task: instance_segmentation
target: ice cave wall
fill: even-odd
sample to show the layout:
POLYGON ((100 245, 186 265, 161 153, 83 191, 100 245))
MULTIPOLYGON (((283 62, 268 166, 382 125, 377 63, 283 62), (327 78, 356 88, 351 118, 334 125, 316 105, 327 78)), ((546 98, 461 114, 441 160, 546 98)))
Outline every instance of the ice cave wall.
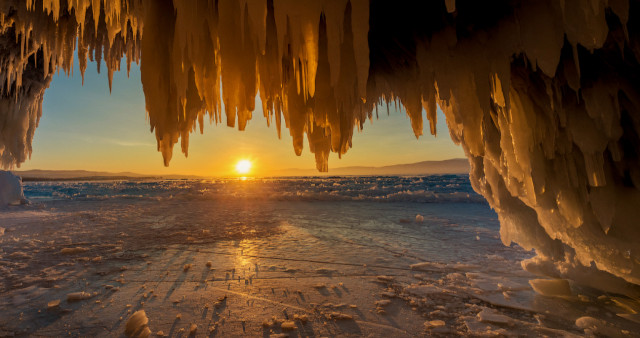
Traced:
POLYGON ((444 110, 451 137, 464 148, 471 164, 471 180, 475 190, 484 195, 500 217, 502 241, 536 250, 538 257, 522 263, 525 269, 540 274, 572 279, 599 288, 640 298, 640 227, 636 221, 640 215, 639 103, 640 73, 640 3, 628 0, 452 1, 395 2, 378 0, 301 1, 225 0, 164 1, 150 0, 6 0, 0 6, 1 88, 0 150, 4 168, 25 161, 41 109, 42 96, 54 71, 73 72, 72 61, 76 49, 82 73, 90 60, 106 62, 110 79, 122 60, 141 63, 142 82, 151 126, 167 166, 176 142, 187 155, 189 134, 199 125, 202 132, 205 118, 244 129, 254 110, 255 95, 260 95, 263 113, 280 133, 283 121, 293 139, 295 153, 300 154, 305 135, 321 170, 328 170, 328 152, 344 153, 351 147, 352 132, 374 114, 379 103, 404 105, 416 136, 423 134, 423 110, 435 135, 436 105, 444 110))
POLYGON ((406 107, 417 136, 423 127, 421 113, 423 106, 435 134, 435 108, 438 104, 445 113, 451 137, 463 147, 471 165, 470 178, 475 190, 483 195, 497 212, 501 222, 501 237, 505 245, 515 242, 527 249, 536 249, 537 257, 522 263, 525 269, 538 274, 576 280, 593 287, 639 297, 640 225, 636 222, 640 214, 640 159, 638 155, 640 123, 638 83, 640 53, 638 36, 640 27, 630 19, 640 15, 638 2, 621 1, 505 1, 491 2, 455 1, 455 8, 434 5, 429 8, 385 7, 383 3, 374 1, 371 6, 370 35, 371 64, 367 93, 370 98, 395 97, 406 107), (383 20, 386 16, 402 16, 404 20, 389 27, 383 20), (389 61, 389 55, 399 56, 389 61))

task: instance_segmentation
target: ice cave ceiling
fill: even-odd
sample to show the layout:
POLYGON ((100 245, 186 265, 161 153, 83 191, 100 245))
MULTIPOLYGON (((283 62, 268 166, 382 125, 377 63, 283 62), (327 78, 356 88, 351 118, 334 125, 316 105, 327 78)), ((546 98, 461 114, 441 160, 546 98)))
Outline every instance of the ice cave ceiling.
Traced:
POLYGON ((186 155, 191 131, 204 129, 205 119, 244 129, 255 108, 253 99, 259 94, 264 114, 280 134, 283 122, 291 136, 298 155, 307 136, 319 170, 328 170, 328 152, 344 153, 350 148, 353 131, 373 116, 379 103, 404 105, 416 136, 423 134, 423 110, 435 135, 436 104, 444 111, 452 139, 463 147, 472 167, 470 177, 475 190, 483 195, 500 216, 502 241, 537 250, 537 257, 522 263, 524 268, 535 273, 573 279, 587 285, 640 298, 640 92, 640 2, 633 0, 437 0, 425 1, 351 0, 4 0, 0 4, 0 156, 3 167, 10 168, 24 162, 31 154, 31 142, 41 115, 43 95, 56 71, 73 74, 73 57, 78 57, 82 74, 90 61, 106 62, 109 83, 123 60, 139 63, 149 122, 167 166, 177 142, 186 155))

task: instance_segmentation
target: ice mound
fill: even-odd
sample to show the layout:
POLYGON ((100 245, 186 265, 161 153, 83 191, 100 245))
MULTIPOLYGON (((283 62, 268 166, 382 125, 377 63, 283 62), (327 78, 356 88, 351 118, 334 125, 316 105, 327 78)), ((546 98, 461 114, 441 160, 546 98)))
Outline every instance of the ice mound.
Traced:
POLYGON ((572 280, 638 298, 640 291, 640 255, 637 240, 640 236, 640 163, 637 149, 640 142, 640 93, 637 81, 640 65, 640 4, 630 0, 500 1, 427 1, 405 2, 353 0, 299 2, 295 1, 136 1, 130 0, 76 1, 54 0, 41 2, 10 0, 0 2, 0 158, 5 169, 24 162, 31 152, 31 142, 40 117, 43 93, 56 70, 71 73, 76 42, 81 74, 86 68, 88 59, 106 62, 109 82, 124 58, 129 69, 130 63, 139 61, 148 117, 167 166, 176 142, 187 155, 190 133, 199 128, 202 133, 205 118, 244 130, 253 115, 258 94, 267 123, 275 123, 278 136, 284 124, 292 138, 295 154, 301 154, 305 136, 320 171, 327 171, 329 152, 344 154, 351 147, 354 129, 361 130, 381 104, 404 105, 416 137, 422 135, 424 117, 430 122, 429 133, 436 134, 436 107, 442 108, 452 139, 462 146, 470 162, 472 185, 499 214, 502 239, 506 246, 514 242, 537 253, 537 258, 522 264, 527 270, 543 275, 572 280))
POLYGON ((16 176, 8 171, 0 171, 0 208, 9 205, 17 205, 21 203, 25 200, 24 194, 20 177, 16 176))

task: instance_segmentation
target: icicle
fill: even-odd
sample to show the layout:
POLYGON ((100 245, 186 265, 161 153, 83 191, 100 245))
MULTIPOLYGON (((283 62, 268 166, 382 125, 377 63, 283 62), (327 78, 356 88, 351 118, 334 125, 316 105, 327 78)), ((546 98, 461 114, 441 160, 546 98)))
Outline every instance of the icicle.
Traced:
POLYGON ((445 5, 448 13, 454 13, 456 10, 456 0, 445 0, 445 5))

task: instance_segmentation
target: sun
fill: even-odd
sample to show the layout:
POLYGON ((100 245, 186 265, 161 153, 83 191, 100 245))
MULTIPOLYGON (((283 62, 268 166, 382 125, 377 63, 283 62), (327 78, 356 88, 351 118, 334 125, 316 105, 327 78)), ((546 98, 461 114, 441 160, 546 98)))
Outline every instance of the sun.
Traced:
POLYGON ((241 160, 239 161, 238 161, 235 167, 237 173, 241 175, 244 175, 249 173, 251 169, 252 165, 251 161, 247 160, 241 160))

